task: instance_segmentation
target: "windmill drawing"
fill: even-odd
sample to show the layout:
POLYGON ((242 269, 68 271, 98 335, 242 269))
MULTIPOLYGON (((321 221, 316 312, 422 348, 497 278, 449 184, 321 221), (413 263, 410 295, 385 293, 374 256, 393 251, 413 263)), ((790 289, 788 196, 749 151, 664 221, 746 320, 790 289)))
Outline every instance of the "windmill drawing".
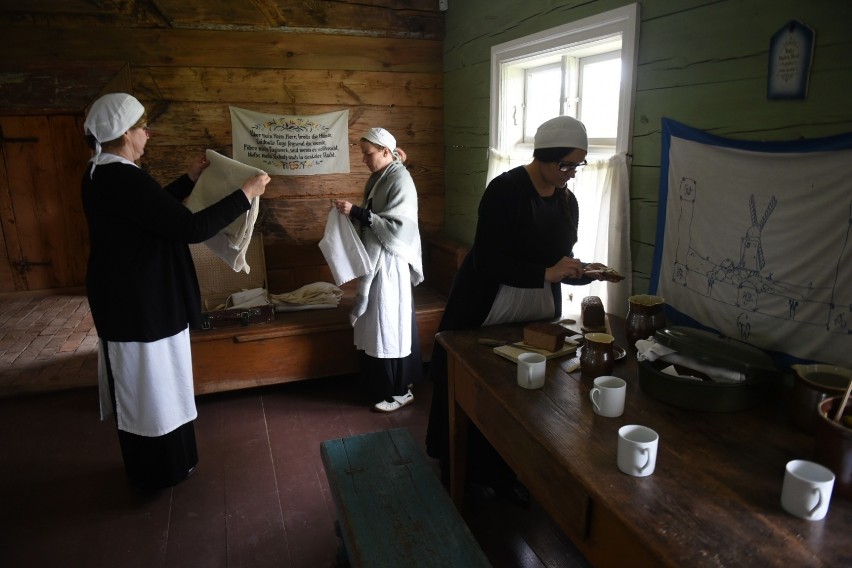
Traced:
POLYGON ((758 272, 763 269, 765 262, 761 241, 761 232, 777 204, 777 200, 775 196, 772 197, 761 219, 758 222, 754 193, 749 197, 749 203, 751 222, 751 226, 747 231, 745 236, 742 240, 739 267, 758 272))

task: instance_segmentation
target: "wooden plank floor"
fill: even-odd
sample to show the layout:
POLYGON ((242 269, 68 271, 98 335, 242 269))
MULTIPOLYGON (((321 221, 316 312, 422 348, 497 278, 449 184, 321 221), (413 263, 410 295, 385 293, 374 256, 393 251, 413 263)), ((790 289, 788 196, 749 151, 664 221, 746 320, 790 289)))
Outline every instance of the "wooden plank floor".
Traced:
MULTIPOLYGON (((94 386, 93 348, 87 342, 85 299, 51 296, 44 300, 0 298, 0 394, 0 567, 84 567, 270 567, 317 568, 337 566, 338 541, 333 528, 333 507, 318 447, 322 440, 388 428, 407 427, 422 446, 432 388, 427 381, 416 386, 414 403, 394 414, 373 413, 355 377, 343 376, 198 397, 199 470, 192 478, 172 489, 151 493, 140 493, 125 481, 114 423, 98 421, 97 392, 94 386), (40 354, 21 358, 28 348, 40 354)), ((465 517, 494 567, 586 566, 582 558, 535 503, 527 510, 500 500, 486 500, 472 506, 465 517)))

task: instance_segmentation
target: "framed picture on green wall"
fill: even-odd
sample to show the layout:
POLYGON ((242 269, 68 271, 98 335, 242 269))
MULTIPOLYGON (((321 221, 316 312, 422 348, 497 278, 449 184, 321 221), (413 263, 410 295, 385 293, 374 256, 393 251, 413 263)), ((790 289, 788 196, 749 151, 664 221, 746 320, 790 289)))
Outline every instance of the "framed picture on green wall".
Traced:
POLYGON ((807 95, 810 71, 813 56, 814 36, 814 30, 798 21, 793 20, 789 22, 781 29, 772 36, 769 53, 769 68, 767 90, 767 99, 804 99, 807 95))

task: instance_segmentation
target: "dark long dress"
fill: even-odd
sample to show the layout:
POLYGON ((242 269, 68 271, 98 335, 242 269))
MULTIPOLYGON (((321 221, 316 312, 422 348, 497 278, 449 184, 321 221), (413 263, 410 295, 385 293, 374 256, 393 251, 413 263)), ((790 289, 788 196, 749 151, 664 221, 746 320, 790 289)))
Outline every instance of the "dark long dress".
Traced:
MULTIPOLYGON (((143 435, 123 429, 121 421, 134 427, 137 417, 145 417, 166 407, 152 408, 152 397, 117 400, 117 390, 128 392, 139 386, 149 392, 158 390, 156 383, 175 383, 177 374, 170 374, 163 363, 151 362, 143 367, 157 369, 156 373, 122 376, 113 374, 117 364, 108 357, 111 343, 115 353, 140 352, 134 345, 166 341, 200 322, 200 295, 196 274, 187 243, 200 242, 210 238, 249 208, 249 201, 240 189, 212 206, 197 213, 190 212, 182 203, 195 186, 188 176, 183 176, 165 188, 135 165, 121 161, 99 164, 91 176, 91 163, 82 180, 82 199, 89 227, 90 249, 87 276, 87 295, 100 342, 108 393, 103 393, 116 409, 120 403, 130 411, 123 419, 116 414, 118 434, 127 475, 135 484, 147 488, 167 487, 178 483, 192 473, 198 460, 192 421, 173 417, 166 423, 178 425, 163 435, 143 435)), ((183 392, 192 397, 191 375, 183 392)), ((191 355, 187 347, 185 357, 179 353, 175 359, 186 362, 191 355)), ((194 400, 187 400, 186 405, 195 416, 194 400)))
MULTIPOLYGON (((544 283, 545 270, 564 257, 573 257, 572 249, 577 240, 578 206, 575 196, 566 188, 557 190, 553 197, 543 199, 535 189, 524 167, 518 167, 497 177, 489 183, 479 205, 477 226, 474 243, 455 278, 438 331, 479 328, 488 316, 501 284, 519 288, 541 288, 544 283)), ((433 381, 433 395, 426 441, 428 455, 440 460, 443 482, 449 484, 449 427, 447 377, 447 353, 440 344, 435 342, 428 377, 433 381)), ((498 489, 514 480, 514 474, 474 426, 469 433, 468 480, 498 489)), ((551 287, 555 305, 554 319, 561 313, 561 283, 553 283, 551 287)), ((566 280, 567 284, 588 284, 590 279, 566 280)))

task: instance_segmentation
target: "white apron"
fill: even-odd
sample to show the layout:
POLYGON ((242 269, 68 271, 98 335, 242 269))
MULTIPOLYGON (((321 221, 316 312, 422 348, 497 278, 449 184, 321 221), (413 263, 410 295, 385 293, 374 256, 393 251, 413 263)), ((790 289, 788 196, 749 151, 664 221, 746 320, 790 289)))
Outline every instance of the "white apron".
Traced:
POLYGON ((150 437, 162 436, 195 419, 197 415, 195 403, 191 357, 190 334, 188 327, 173 336, 153 342, 108 342, 109 358, 115 383, 116 408, 113 408, 103 350, 103 342, 99 346, 99 387, 101 419, 105 419, 115 412, 118 429, 133 434, 150 437))
POLYGON ((487 326, 508 323, 549 319, 553 318, 555 306, 550 284, 545 282, 542 288, 518 288, 501 284, 488 316, 482 325, 487 326))
POLYGON ((373 358, 402 358, 410 355, 412 339, 412 318, 413 300, 410 269, 407 261, 382 249, 380 253, 375 276, 371 284, 365 313, 353 323, 355 347, 373 358))

